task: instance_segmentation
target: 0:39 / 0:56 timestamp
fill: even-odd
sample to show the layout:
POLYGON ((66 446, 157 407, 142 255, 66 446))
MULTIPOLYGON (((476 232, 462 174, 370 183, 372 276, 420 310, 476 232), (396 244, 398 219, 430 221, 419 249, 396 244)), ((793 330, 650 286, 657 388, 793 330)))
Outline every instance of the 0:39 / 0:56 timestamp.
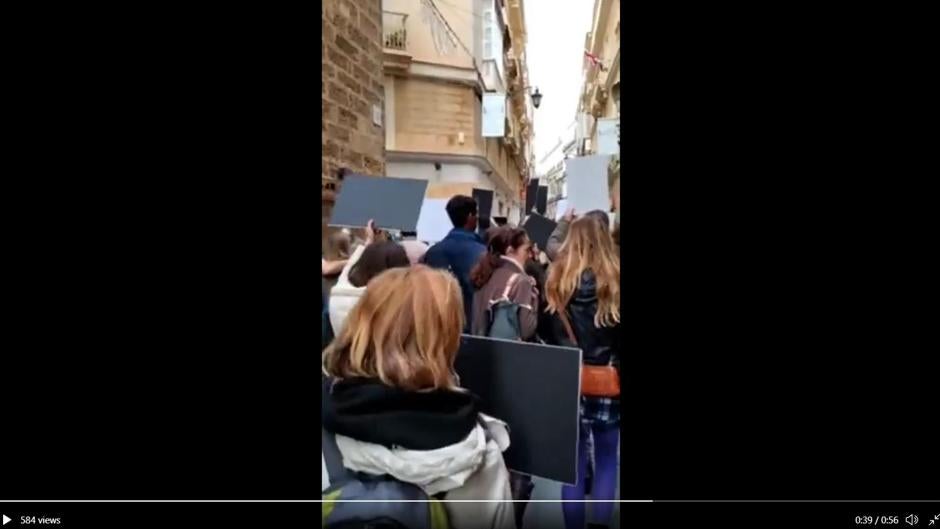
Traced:
POLYGON ((866 515, 860 515, 855 517, 855 524, 858 526, 892 526, 900 524, 901 521, 899 515, 882 515, 878 516, 866 515))

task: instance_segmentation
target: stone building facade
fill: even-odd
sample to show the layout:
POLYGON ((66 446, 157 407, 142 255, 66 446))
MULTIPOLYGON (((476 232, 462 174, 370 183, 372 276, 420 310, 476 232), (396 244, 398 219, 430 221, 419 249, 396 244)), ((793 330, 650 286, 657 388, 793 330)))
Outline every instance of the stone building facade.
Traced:
POLYGON ((583 116, 580 130, 584 140, 582 149, 584 154, 591 154, 597 152, 599 141, 598 132, 598 120, 606 118, 619 118, 620 114, 620 3, 614 0, 595 0, 591 29, 585 37, 585 48, 601 61, 603 68, 594 65, 585 57, 584 62, 584 76, 579 104, 579 113, 583 116))
POLYGON ((429 5, 421 0, 385 0, 383 4, 385 93, 387 176, 427 179, 430 187, 448 188, 485 189, 494 191, 491 215, 507 217, 510 222, 520 222, 523 209, 525 182, 533 173, 533 109, 527 72, 524 0, 450 0, 429 5), (505 133, 503 137, 484 137, 482 129, 482 98, 484 93, 501 93, 507 96, 505 133))
MULTIPOLYGON (((601 64, 596 64, 585 55, 584 64, 584 75, 578 109, 577 150, 578 155, 589 155, 599 153, 612 154, 608 172, 608 182, 612 189, 616 187, 619 194, 620 162, 620 41, 621 35, 620 4, 615 0, 594 0, 591 28, 585 38, 585 50, 593 55, 601 64), (601 120, 616 123, 616 130, 606 128, 603 143, 599 124, 601 120)), ((619 210, 619 195, 614 202, 613 209, 619 210)))
POLYGON ((322 84, 321 197, 323 206, 324 224, 330 215, 336 192, 341 184, 336 179, 338 169, 347 168, 354 172, 381 177, 385 172, 385 149, 384 86, 381 0, 322 0, 322 33, 321 54, 322 84))

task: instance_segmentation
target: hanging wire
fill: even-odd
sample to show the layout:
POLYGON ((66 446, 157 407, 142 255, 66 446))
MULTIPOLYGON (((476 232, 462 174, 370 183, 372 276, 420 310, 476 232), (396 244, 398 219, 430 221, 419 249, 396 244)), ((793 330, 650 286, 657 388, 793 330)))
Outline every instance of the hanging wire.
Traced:
POLYGON ((432 4, 430 0, 422 0, 422 17, 425 24, 429 26, 434 46, 438 54, 443 55, 448 55, 452 53, 456 50, 457 44, 446 23, 439 14, 432 4))
POLYGON ((441 23, 446 29, 450 45, 459 44, 471 59, 473 68, 477 75, 478 81, 485 91, 486 85, 483 74, 478 66, 476 57, 470 49, 459 37, 450 25, 433 0, 422 0, 422 6, 425 10, 425 17, 429 16, 427 10, 431 11, 433 20, 429 22, 432 28, 432 36, 435 27, 439 27, 441 23))
POLYGON ((470 15, 476 18, 483 19, 484 15, 476 11, 472 11, 465 8, 452 3, 446 0, 436 0, 440 3, 447 6, 453 10, 467 15, 470 15))

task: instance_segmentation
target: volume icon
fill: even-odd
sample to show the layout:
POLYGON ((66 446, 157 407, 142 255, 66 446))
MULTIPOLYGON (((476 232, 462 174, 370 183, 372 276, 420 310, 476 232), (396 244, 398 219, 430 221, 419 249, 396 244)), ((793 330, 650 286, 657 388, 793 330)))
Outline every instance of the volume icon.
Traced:
POLYGON ((915 514, 910 514, 905 518, 905 522, 910 525, 913 526, 917 525, 919 522, 919 517, 915 514))

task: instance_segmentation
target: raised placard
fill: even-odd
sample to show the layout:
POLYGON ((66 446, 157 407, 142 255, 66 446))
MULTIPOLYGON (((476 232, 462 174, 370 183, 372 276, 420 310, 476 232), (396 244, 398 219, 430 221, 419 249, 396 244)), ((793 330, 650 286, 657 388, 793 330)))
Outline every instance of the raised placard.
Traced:
POLYGON ((474 188, 472 191, 472 197, 476 200, 478 208, 478 216, 481 218, 491 218, 494 191, 490 190, 474 188))
POLYGON ((535 207, 538 195, 539 179, 531 179, 528 183, 526 189, 526 199, 525 214, 532 212, 535 207))
POLYGON ((525 229, 529 237, 529 239, 538 244, 540 249, 545 250, 549 239, 557 224, 557 223, 539 214, 533 213, 528 217, 523 225, 523 229, 525 229))
POLYGON ((342 182, 339 194, 335 201, 329 226, 357 228, 366 226, 369 220, 373 219, 377 228, 405 231, 416 231, 419 215, 427 186, 427 180, 381 177, 373 177, 347 172, 342 182))
POLYGON ((608 171, 610 156, 601 155, 572 158, 566 161, 566 172, 567 196, 569 207, 573 207, 579 216, 593 210, 608 212, 611 208, 608 180, 608 171))
POLYGON ((544 215, 547 209, 548 186, 539 186, 537 189, 537 197, 536 201, 535 210, 540 214, 544 215))
POLYGON ((443 240, 453 228, 453 224, 447 214, 446 209, 446 205, 449 199, 425 199, 421 206, 417 229, 417 240, 432 244, 443 240))

